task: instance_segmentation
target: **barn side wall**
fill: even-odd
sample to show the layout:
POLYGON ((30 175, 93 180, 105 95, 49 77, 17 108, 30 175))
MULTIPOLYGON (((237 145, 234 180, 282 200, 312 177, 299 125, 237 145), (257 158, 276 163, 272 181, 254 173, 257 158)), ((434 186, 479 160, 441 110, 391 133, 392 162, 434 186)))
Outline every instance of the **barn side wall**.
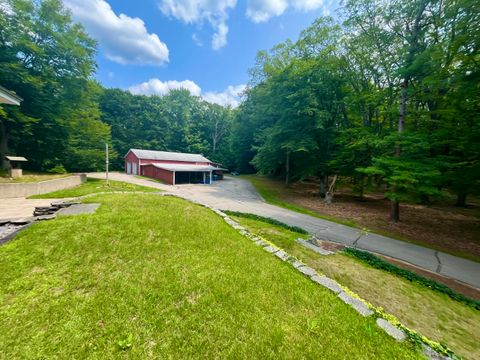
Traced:
POLYGON ((148 177, 157 179, 172 185, 174 180, 174 173, 170 171, 162 169, 157 168, 151 165, 146 165, 142 166, 142 175, 148 177))

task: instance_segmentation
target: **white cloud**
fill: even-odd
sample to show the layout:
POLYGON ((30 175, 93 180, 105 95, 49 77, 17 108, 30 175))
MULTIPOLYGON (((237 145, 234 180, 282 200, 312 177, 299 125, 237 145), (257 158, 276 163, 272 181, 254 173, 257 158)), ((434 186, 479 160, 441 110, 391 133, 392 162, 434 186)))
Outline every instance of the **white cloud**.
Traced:
POLYGON ((192 39, 195 44, 200 47, 203 47, 203 43, 202 41, 196 33, 195 33, 193 34, 192 35, 192 39))
POLYGON ((316 10, 322 7, 323 5, 323 0, 291 0, 291 3, 293 7, 297 10, 304 11, 309 11, 316 10))
POLYGON ((246 14, 253 22, 258 23, 268 21, 271 17, 278 16, 284 13, 288 6, 287 0, 249 0, 247 3, 247 10, 246 14))
POLYGON ((227 25, 228 15, 228 10, 236 7, 237 0, 158 0, 160 9, 164 15, 171 16, 188 24, 201 24, 206 21, 212 26, 215 32, 212 38, 212 48, 216 50, 221 48, 227 44, 227 37, 229 29, 227 25))
POLYGON ((218 104, 224 106, 238 107, 241 101, 241 94, 246 90, 246 85, 242 84, 242 85, 233 86, 229 85, 227 89, 222 92, 206 92, 203 96, 204 100, 208 102, 218 104))
POLYGON ((248 0, 247 7, 246 16, 256 23, 267 22, 270 18, 282 15, 290 6, 297 11, 302 11, 306 12, 316 10, 323 7, 323 0, 248 0))
POLYGON ((161 65, 169 61, 169 51, 165 43, 160 40, 157 34, 153 33, 148 33, 144 21, 139 18, 133 18, 123 14, 117 15, 105 0, 63 0, 65 6, 71 10, 73 18, 84 25, 89 34, 98 41, 106 57, 115 62, 122 64, 138 64, 161 65))
POLYGON ((237 107, 241 101, 241 94, 246 90, 246 85, 229 86, 222 92, 207 92, 203 93, 200 87, 194 82, 190 80, 178 81, 175 80, 171 81, 162 81, 156 78, 154 78, 143 83, 129 87, 128 89, 132 94, 139 95, 145 95, 149 96, 154 95, 163 96, 168 94, 171 90, 178 89, 186 89, 194 96, 201 96, 205 101, 225 106, 237 107))
POLYGON ((187 90, 194 96, 201 96, 201 88, 194 82, 190 80, 178 81, 175 80, 171 81, 166 81, 164 82, 158 79, 154 78, 143 83, 136 85, 132 86, 128 89, 132 94, 139 95, 154 95, 163 96, 167 94, 172 90, 177 89, 183 89, 187 90))

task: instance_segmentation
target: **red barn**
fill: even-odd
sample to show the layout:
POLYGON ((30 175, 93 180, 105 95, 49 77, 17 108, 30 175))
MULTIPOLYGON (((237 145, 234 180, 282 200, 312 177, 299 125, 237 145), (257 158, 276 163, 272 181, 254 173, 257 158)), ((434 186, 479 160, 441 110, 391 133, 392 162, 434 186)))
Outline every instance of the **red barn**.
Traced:
POLYGON ((211 184, 212 180, 223 179, 223 169, 219 167, 208 159, 199 154, 194 154, 171 152, 144 150, 136 149, 130 149, 125 157, 125 170, 127 174, 141 175, 161 180, 166 183, 174 185, 176 184, 193 183, 211 184))

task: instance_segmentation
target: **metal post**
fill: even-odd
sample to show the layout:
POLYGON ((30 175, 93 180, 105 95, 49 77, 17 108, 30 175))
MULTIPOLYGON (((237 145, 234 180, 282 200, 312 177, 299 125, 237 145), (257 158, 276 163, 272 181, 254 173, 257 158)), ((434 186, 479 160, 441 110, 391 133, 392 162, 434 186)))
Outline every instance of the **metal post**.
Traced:
POLYGON ((108 143, 104 144, 106 145, 106 183, 108 187, 109 185, 109 158, 108 143))

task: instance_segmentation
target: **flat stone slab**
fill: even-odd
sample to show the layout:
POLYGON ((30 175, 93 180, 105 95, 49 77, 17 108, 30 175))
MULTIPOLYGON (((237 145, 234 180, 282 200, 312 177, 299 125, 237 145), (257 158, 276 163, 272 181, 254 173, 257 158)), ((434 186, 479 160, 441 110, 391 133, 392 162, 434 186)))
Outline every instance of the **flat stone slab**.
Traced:
POLYGON ((377 318, 376 322, 379 327, 382 328, 385 332, 396 340, 400 342, 405 340, 406 336, 404 332, 400 329, 395 326, 388 321, 382 318, 377 318))
POLYGON ((51 214, 49 215, 44 215, 38 216, 36 217, 36 221, 38 221, 51 220, 56 218, 56 214, 51 214))
POLYGON ((27 217, 29 218, 12 219, 9 222, 14 225, 23 225, 28 224, 34 221, 34 218, 32 217, 27 217))
POLYGON ((312 276, 317 275, 316 271, 313 269, 307 266, 302 266, 297 268, 300 272, 307 276, 312 276))
POLYGON ((360 314, 364 317, 369 316, 374 314, 374 312, 366 306, 363 302, 358 299, 351 296, 344 292, 342 292, 338 294, 338 296, 342 301, 351 306, 360 314))
POLYGON ((258 240, 254 242, 256 245, 262 246, 264 247, 269 245, 264 241, 260 239, 261 240, 258 240))
POLYGON ((332 252, 324 249, 320 247, 315 245, 310 242, 300 238, 299 237, 296 241, 296 242, 309 249, 319 254, 324 255, 330 255, 334 253, 332 252))
POLYGON ((60 215, 70 215, 89 214, 94 214, 100 205, 99 203, 92 203, 90 204, 77 204, 69 206, 70 207, 60 209, 57 214, 60 215))
POLYGON ((292 266, 297 269, 299 269, 301 267, 305 266, 304 264, 297 260, 296 259, 293 263, 292 261, 292 266))
POLYGON ((74 205, 81 204, 79 201, 56 201, 51 203, 51 206, 56 207, 62 208, 67 207, 74 205))
POLYGON ((281 251, 276 252, 275 255, 283 261, 284 261, 288 260, 289 256, 288 254, 283 251, 279 250, 281 251))
POLYGON ((311 277, 313 281, 327 288, 333 292, 337 294, 341 293, 343 290, 339 284, 335 281, 323 275, 321 276, 315 275, 311 277))
POLYGON ((428 345, 422 344, 423 348, 423 352, 427 357, 428 359, 433 360, 449 360, 450 358, 446 356, 440 354, 435 351, 430 347, 428 345))
POLYGON ((265 246, 264 249, 265 250, 270 253, 274 253, 278 252, 278 249, 277 249, 273 247, 268 245, 269 246, 265 246))

